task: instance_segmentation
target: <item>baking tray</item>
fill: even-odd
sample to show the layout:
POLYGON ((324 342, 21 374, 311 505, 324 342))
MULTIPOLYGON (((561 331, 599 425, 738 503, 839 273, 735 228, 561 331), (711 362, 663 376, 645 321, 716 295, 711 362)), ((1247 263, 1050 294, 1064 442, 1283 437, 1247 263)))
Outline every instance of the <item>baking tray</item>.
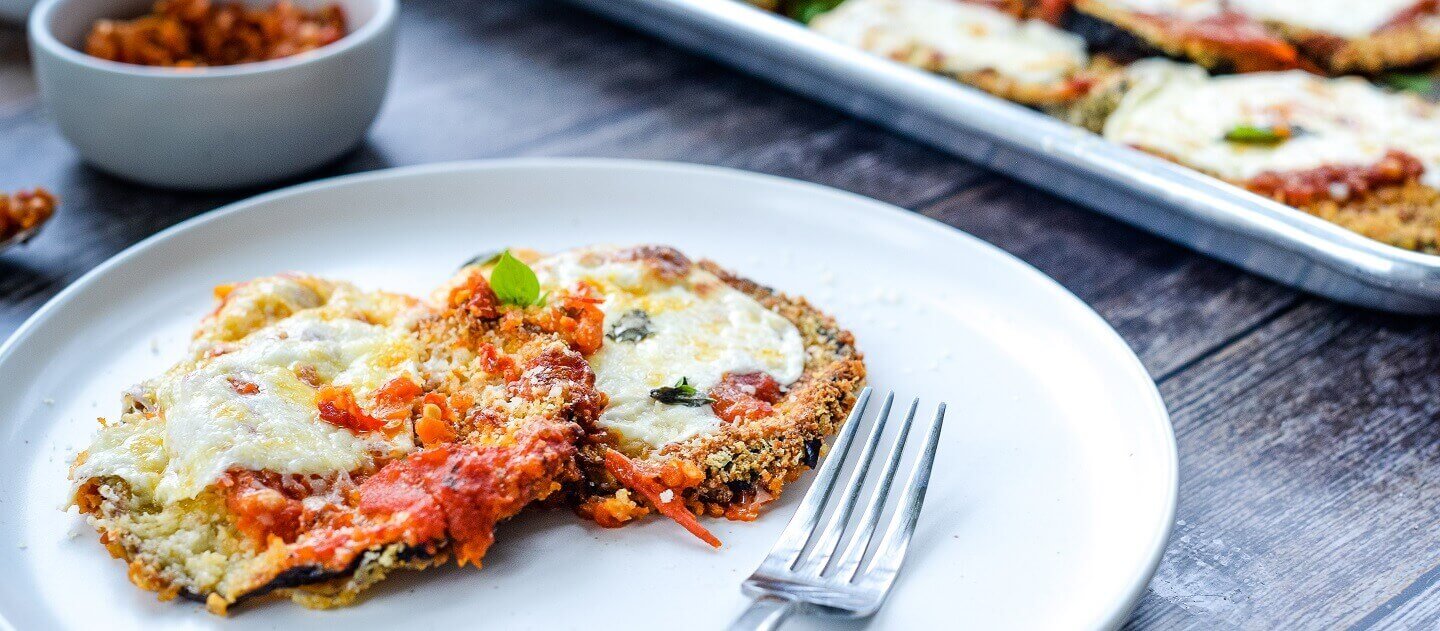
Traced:
POLYGON ((842 110, 1013 177, 1270 279, 1350 304, 1394 312, 1417 314, 1440 314, 1440 257, 1403 250, 1369 239, 1286 206, 1130 148, 1105 141, 1096 134, 945 78, 898 64, 831 41, 790 20, 734 0, 568 0, 573 3, 827 103, 842 110))

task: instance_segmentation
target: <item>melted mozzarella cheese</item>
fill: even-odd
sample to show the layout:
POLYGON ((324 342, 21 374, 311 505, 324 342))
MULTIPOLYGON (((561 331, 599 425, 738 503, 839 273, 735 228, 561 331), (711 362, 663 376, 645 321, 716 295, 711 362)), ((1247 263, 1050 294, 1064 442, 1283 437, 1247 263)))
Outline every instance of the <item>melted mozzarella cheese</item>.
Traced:
POLYGON ((1378 31, 1418 4, 1417 0, 1278 0, 1229 0, 1232 9, 1257 19, 1299 27, 1309 30, 1352 38, 1365 37, 1378 31))
POLYGON ((653 448, 680 441, 717 427, 721 422, 708 405, 693 407, 660 403, 649 396, 652 389, 675 384, 682 376, 702 394, 717 384, 725 373, 765 372, 784 386, 795 382, 803 373, 806 354, 799 332, 792 323, 703 270, 694 267, 687 277, 673 284, 648 273, 644 263, 608 261, 606 248, 573 250, 539 261, 535 267, 543 285, 551 290, 571 287, 584 280, 602 292, 606 332, 625 314, 643 310, 649 320, 651 334, 637 341, 607 340, 589 360, 597 376, 597 388, 608 395, 610 401, 598 424, 619 434, 626 448, 653 448))
POLYGON ((1041 21, 1017 19, 1010 15, 984 6, 951 0, 848 0, 835 9, 817 17, 810 23, 813 29, 835 40, 886 57, 903 61, 933 56, 939 70, 955 74, 990 70, 1020 82, 1042 84, 1059 82, 1086 64, 1084 40, 1041 21))
POLYGON ((1365 166, 1376 165, 1391 148, 1406 151, 1425 164, 1424 183, 1440 186, 1440 126, 1434 107, 1411 96, 1387 92, 1357 78, 1325 79, 1300 71, 1210 77, 1200 68, 1159 60, 1149 60, 1135 64, 1130 71, 1132 86, 1104 127, 1105 138, 1161 154, 1181 163, 1230 180, 1243 181, 1267 171, 1301 171, 1328 165, 1365 166), (1283 125, 1303 130, 1293 138, 1275 145, 1248 144, 1226 141, 1225 134, 1238 126, 1266 127, 1283 125))
MULTIPOLYGON (((419 348, 401 320, 384 326, 336 312, 334 306, 306 309, 253 332, 216 357, 200 355, 141 385, 129 398, 141 409, 103 430, 71 476, 77 483, 93 477, 116 476, 126 480, 136 491, 166 503, 193 497, 233 468, 289 474, 336 474, 370 465, 375 454, 401 454, 413 448, 411 432, 402 430, 391 440, 379 434, 360 435, 319 419, 317 388, 306 380, 351 388, 361 406, 369 409, 373 392, 392 379, 403 375, 419 382, 417 361, 419 348)), ((209 340, 197 340, 197 347, 211 348, 209 340)), ((357 293, 343 285, 337 292, 357 293)))
POLYGON ((1171 17, 1187 20, 1198 20, 1218 15, 1227 9, 1261 22, 1267 22, 1350 38, 1359 38, 1371 35, 1392 22, 1417 4, 1416 0, 1285 0, 1109 0, 1110 4, 1138 13, 1171 17))
MULTIPOLYGON (((203 322, 197 331, 197 338, 214 343, 221 343, 239 339, 258 329, 302 310, 315 308, 325 303, 334 286, 318 278, 291 275, 260 278, 238 285, 217 287, 217 296, 223 296, 217 310, 203 322)), ((196 345, 192 350, 204 352, 209 350, 208 346, 196 345)))
POLYGON ((1164 16, 1187 20, 1198 20, 1213 16, 1222 12, 1224 7, 1221 0, 1109 0, 1108 4, 1114 5, 1136 13, 1164 16))

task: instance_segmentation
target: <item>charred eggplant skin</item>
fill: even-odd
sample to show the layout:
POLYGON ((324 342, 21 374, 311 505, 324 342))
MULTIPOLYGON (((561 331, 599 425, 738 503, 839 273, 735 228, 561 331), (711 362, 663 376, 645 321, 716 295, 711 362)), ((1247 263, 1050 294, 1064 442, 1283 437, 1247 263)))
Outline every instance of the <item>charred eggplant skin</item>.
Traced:
MULTIPOLYGON (((267 594, 277 590, 293 588, 322 583, 354 575, 361 565, 366 555, 361 554, 345 569, 337 571, 328 571, 323 566, 315 565, 296 566, 283 571, 266 584, 239 597, 237 603, 267 594)), ((406 547, 397 554, 396 560, 402 562, 432 558, 436 554, 421 547, 406 547)), ((201 594, 188 589, 182 589, 178 595, 184 599, 203 604, 207 603, 209 594, 201 594)))

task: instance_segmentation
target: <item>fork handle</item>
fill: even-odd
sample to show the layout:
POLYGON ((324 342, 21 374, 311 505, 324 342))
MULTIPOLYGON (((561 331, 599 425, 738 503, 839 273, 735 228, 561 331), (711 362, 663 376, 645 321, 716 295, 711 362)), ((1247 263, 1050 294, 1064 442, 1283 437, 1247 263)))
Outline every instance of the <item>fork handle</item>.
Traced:
POLYGON ((778 629, 781 625, 796 609, 796 602, 771 595, 763 595, 753 601, 744 613, 731 624, 728 631, 772 631, 778 629))

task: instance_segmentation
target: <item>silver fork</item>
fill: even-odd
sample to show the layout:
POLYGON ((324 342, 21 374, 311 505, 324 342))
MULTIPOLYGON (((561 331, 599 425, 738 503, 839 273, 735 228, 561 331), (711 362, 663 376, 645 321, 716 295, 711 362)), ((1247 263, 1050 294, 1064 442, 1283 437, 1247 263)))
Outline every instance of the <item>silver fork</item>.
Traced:
POLYGON ((847 527, 864 486, 891 411, 895 394, 887 394, 839 500, 830 501, 873 392, 868 388, 864 389, 809 490, 779 540, 757 570, 741 585, 744 592, 756 600, 730 627, 731 631, 776 629, 790 614, 801 611, 851 618, 870 617, 880 608, 900 569, 919 516, 947 407, 941 402, 927 430, 923 450, 912 466, 901 495, 875 547, 876 536, 920 401, 914 400, 888 451, 881 475, 875 482, 861 517, 853 530, 847 527), (837 556, 837 549, 848 532, 848 542, 837 556), (818 527, 826 512, 831 516, 822 529, 818 527), (873 546, 874 552, 862 570, 862 563, 873 546))

